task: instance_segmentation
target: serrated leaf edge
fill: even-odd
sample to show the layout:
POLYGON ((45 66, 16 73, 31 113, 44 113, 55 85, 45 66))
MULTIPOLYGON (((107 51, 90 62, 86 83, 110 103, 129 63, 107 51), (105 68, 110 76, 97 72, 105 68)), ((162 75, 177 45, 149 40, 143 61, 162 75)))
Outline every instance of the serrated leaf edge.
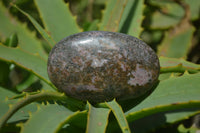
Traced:
POLYGON ((160 105, 148 108, 141 109, 140 111, 132 112, 127 114, 126 117, 128 122, 131 122, 144 117, 150 115, 161 112, 174 110, 177 109, 191 108, 198 107, 200 108, 200 101, 198 100, 191 101, 193 100, 186 102, 173 103, 164 105, 160 105))

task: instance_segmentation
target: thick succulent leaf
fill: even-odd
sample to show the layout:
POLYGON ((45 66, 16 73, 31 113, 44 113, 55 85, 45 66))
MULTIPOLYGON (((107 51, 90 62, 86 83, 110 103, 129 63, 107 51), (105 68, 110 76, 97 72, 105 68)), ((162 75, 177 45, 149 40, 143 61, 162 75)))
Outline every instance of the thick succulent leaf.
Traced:
POLYGON ((80 112, 79 112, 74 115, 72 116, 74 117, 69 117, 71 118, 62 125, 64 125, 62 129, 58 132, 60 132, 63 133, 61 132, 67 133, 65 132, 69 133, 67 132, 72 133, 85 133, 86 129, 87 119, 87 114, 88 114, 87 110, 85 110, 80 112))
POLYGON ((142 102, 138 105, 126 113, 127 120, 130 122, 131 121, 142 118, 149 115, 161 112, 174 110, 175 109, 181 109, 186 108, 184 109, 191 108, 200 107, 200 96, 199 98, 200 90, 200 86, 199 81, 200 77, 200 73, 196 73, 198 74, 184 74, 183 76, 179 77, 172 77, 166 80, 161 81, 153 93, 142 102))
POLYGON ((150 27, 154 29, 161 29, 168 28, 175 25, 179 23, 184 15, 184 11, 182 7, 176 3, 172 1, 166 0, 150 0, 149 3, 153 5, 159 5, 159 7, 160 9, 155 11, 152 16, 151 21, 150 27))
MULTIPOLYGON (((14 99, 12 99, 14 100, 8 99, 14 96, 15 94, 16 96, 16 94, 4 88, 0 87, 0 109, 1 107, 0 112, 0 117, 1 119, 3 115, 8 111, 10 107, 14 105, 18 100, 14 99)), ((9 120, 8 123, 18 122, 19 121, 23 120, 27 120, 29 116, 28 117, 28 112, 31 111, 36 111, 36 105, 37 104, 33 103, 29 105, 23 108, 22 108, 15 113, 9 120)))
POLYGON ((86 131, 87 123, 88 114, 88 110, 85 110, 81 112, 74 116, 70 119, 69 124, 75 126, 76 127, 80 127, 78 128, 82 129, 82 131, 86 131))
POLYGON ((162 57, 162 55, 159 59, 161 68, 161 73, 174 72, 182 72, 182 73, 186 71, 186 70, 191 73, 195 73, 199 71, 200 71, 200 66, 199 64, 195 64, 191 62, 189 62, 183 59, 184 58, 176 59, 178 58, 174 58, 162 57))
POLYGON ((27 17, 32 23, 38 31, 48 43, 50 46, 51 47, 53 47, 55 43, 55 42, 52 38, 40 25, 34 18, 27 13, 22 10, 15 5, 13 6, 17 9, 27 17))
POLYGON ((73 17, 69 9, 68 3, 67 5, 66 5, 63 0, 55 0, 51 1, 47 0, 35 0, 36 5, 38 9, 44 24, 46 30, 49 34, 54 40, 56 43, 67 36, 80 32, 81 32, 81 28, 80 30, 77 24, 76 25, 75 17, 73 17))
POLYGON ((160 81, 165 80, 171 77, 177 77, 182 75, 182 73, 174 72, 169 72, 167 73, 162 73, 159 75, 159 79, 160 81))
POLYGON ((128 3, 127 3, 123 13, 122 16, 119 26, 119 30, 120 32, 128 34, 132 36, 139 37, 142 31, 143 12, 144 10, 145 5, 144 4, 144 0, 128 0, 128 3))
MULTIPOLYGON (((22 126, 22 133, 36 133, 34 132, 41 133, 52 133, 58 131, 66 124, 68 123, 66 122, 70 120, 69 119, 78 113, 80 112, 73 112, 69 110, 63 106, 56 104, 46 104, 48 105, 38 106, 38 110, 34 113, 30 113, 30 119, 23 125, 22 126)), ((67 124, 66 126, 68 126, 67 124)))
POLYGON ((108 118, 111 110, 107 108, 97 108, 93 107, 90 103, 89 105, 89 110, 88 117, 87 128, 86 132, 89 133, 104 133, 106 132, 106 128, 108 123, 108 118))
MULTIPOLYGON (((193 20, 198 19, 199 15, 198 17, 200 5, 200 1, 190 0, 183 0, 185 3, 189 5, 191 13, 191 19, 193 20)), ((152 5, 164 7, 168 2, 169 4, 172 3, 174 4, 175 2, 167 0, 149 0, 150 4, 152 5)), ((175 12, 174 14, 176 14, 175 12)))
POLYGON ((22 24, 15 19, 11 17, 11 16, 8 11, 8 9, 7 11, 0 1, 0 16, 1 20, 0 27, 0 35, 4 40, 11 35, 15 33, 17 34, 19 47, 24 50, 31 53, 35 54, 39 54, 40 56, 46 60, 47 59, 47 55, 44 51, 42 47, 42 46, 41 42, 37 39, 35 34, 34 32, 30 32, 27 28, 25 24, 22 24))
POLYGON ((1 44, 0 45, 0 60, 2 60, 8 62, 13 63, 18 66, 23 68, 28 71, 34 74, 51 86, 55 88, 51 82, 49 81, 47 71, 47 65, 46 60, 44 60, 39 56, 37 54, 35 55, 32 54, 24 51, 20 48, 19 47, 15 48, 10 48, 5 46, 1 44))
POLYGON ((21 92, 25 89, 26 89, 32 85, 30 84, 32 84, 37 81, 38 81, 38 79, 34 74, 30 74, 27 78, 26 80, 25 80, 21 83, 16 86, 16 89, 20 92, 21 92))
POLYGON ((171 30, 167 32, 166 33, 164 38, 161 44, 158 49, 158 55, 167 57, 180 58, 186 58, 188 53, 191 48, 192 44, 192 40, 194 31, 194 28, 186 23, 184 27, 184 29, 182 26, 171 30))
POLYGON ((15 33, 11 35, 6 39, 6 40, 4 44, 5 45, 9 47, 16 47, 18 44, 18 38, 16 33, 15 33))
POLYGON ((8 97, 11 97, 15 95, 16 94, 2 87, 0 87, 0 109, 1 107, 0 112, 0 118, 7 112, 9 108, 8 104, 11 104, 12 102, 8 100, 8 97))
POLYGON ((92 21, 89 26, 85 29, 83 30, 88 31, 94 31, 98 30, 98 28, 99 20, 95 19, 97 20, 92 21))
POLYGON ((198 0, 199 1, 191 0, 184 0, 190 7, 191 15, 191 19, 194 20, 198 19, 199 17, 200 3, 200 1, 198 0))
POLYGON ((1 117, 0 122, 0 128, 2 128, 13 115, 22 108, 27 105, 34 102, 38 101, 49 100, 54 101, 58 100, 63 102, 64 104, 66 101, 66 106, 67 106, 75 110, 81 109, 82 110, 84 108, 85 104, 81 101, 74 99, 68 97, 64 95, 64 93, 55 92, 49 91, 44 91, 44 90, 40 92, 24 93, 20 94, 20 96, 9 98, 12 100, 22 97, 22 99, 21 99, 11 106, 10 107, 8 111, 1 117))
POLYGON ((115 116, 115 118, 116 118, 121 129, 123 133, 130 133, 130 129, 127 121, 123 111, 120 105, 114 100, 110 102, 106 102, 106 104, 112 111, 115 116))
POLYGON ((32 111, 30 112, 35 112, 37 109, 37 104, 36 103, 32 103, 22 108, 15 113, 7 122, 8 123, 19 123, 17 122, 25 120, 29 119, 29 112, 32 111))
POLYGON ((200 108, 195 108, 197 109, 184 109, 172 111, 163 112, 161 113, 155 113, 157 114, 147 116, 141 119, 139 119, 131 123, 130 122, 130 127, 133 127, 133 132, 140 133, 146 133, 155 129, 161 128, 170 124, 174 124, 181 121, 188 119, 188 118, 193 116, 200 112, 200 108))
POLYGON ((102 21, 100 25, 100 30, 106 31, 117 32, 119 28, 120 21, 123 14, 125 8, 127 4, 128 0, 108 0, 106 4, 106 8, 103 12, 103 16, 102 21))
POLYGON ((196 127, 192 126, 188 128, 187 128, 182 124, 178 126, 178 131, 181 133, 198 133, 199 131, 200 130, 196 127))

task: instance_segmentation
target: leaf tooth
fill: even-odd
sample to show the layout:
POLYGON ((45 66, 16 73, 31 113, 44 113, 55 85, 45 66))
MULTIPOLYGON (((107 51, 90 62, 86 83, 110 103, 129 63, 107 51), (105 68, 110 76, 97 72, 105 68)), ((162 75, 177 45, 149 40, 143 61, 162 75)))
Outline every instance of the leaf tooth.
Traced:
MULTIPOLYGON (((109 1, 106 1, 105 4, 105 8, 100 11, 102 16, 104 16, 106 10, 107 4, 108 6, 109 1)), ((97 25, 97 26, 99 30, 102 24, 102 19, 97 25)))
POLYGON ((54 99, 53 103, 54 101, 54 104, 58 105, 56 101, 54 99))
POLYGON ((46 101, 46 105, 49 106, 50 105, 49 101, 46 101))
POLYGON ((62 91, 61 96, 65 96, 65 93, 63 92, 62 91))
POLYGON ((190 75, 188 71, 189 70, 185 70, 184 74, 182 75, 190 75))
POLYGON ((170 77, 168 78, 174 78, 175 77, 174 73, 171 73, 170 77))
MULTIPOLYGON (((72 14, 72 12, 70 10, 69 12, 74 20, 76 21, 74 22, 77 22, 77 16, 72 14)), ((75 23, 81 33, 83 30, 82 28, 79 28, 81 27, 77 24, 79 23, 75 23)), ((67 9, 70 9, 69 4, 70 3, 66 3, 67 9)))
POLYGON ((24 125, 24 123, 22 122, 20 122, 16 124, 16 126, 21 128, 22 129, 24 125))
MULTIPOLYGON (((37 107, 37 111, 36 112, 40 110, 41 108, 39 104, 37 104, 36 107, 37 107)), ((42 106, 44 104, 42 101, 42 106)))
POLYGON ((8 104, 9 108, 9 109, 13 107, 13 105, 12 104, 8 104))
POLYGON ((7 102, 9 99, 7 95, 5 98, 5 102, 7 102))
POLYGON ((32 113, 33 112, 29 111, 28 112, 29 117, 32 117, 32 113))
POLYGON ((143 30, 144 32, 144 27, 142 27, 142 21, 143 23, 146 16, 144 14, 144 10, 146 9, 147 5, 145 4, 144 3, 142 9, 143 7, 143 13, 141 17, 141 22, 139 30, 140 32, 138 37, 140 37, 140 36, 142 32, 143 30))
POLYGON ((24 99, 25 99, 30 95, 27 93, 26 92, 23 98, 24 99))

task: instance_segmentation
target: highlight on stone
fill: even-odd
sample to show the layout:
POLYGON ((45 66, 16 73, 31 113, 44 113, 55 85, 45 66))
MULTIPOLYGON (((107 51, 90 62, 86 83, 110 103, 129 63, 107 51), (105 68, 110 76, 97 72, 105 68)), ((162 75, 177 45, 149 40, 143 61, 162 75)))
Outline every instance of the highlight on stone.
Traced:
POLYGON ((69 36, 65 38, 56 44, 51 51, 49 55, 48 62, 48 74, 50 79, 55 86, 60 90, 66 93, 67 96, 75 98, 80 100, 93 102, 96 103, 100 102, 109 101, 115 98, 118 100, 124 100, 129 99, 136 98, 151 90, 154 84, 157 83, 160 69, 159 61, 157 56, 155 52, 146 44, 142 41, 135 37, 120 33, 113 32, 99 31, 91 31, 87 32, 83 32, 69 36))

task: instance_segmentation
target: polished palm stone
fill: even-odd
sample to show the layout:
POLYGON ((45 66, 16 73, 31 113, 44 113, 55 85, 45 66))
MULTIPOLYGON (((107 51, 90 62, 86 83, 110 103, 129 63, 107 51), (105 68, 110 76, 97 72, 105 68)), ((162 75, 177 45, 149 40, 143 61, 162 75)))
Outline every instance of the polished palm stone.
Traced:
POLYGON ((160 68, 158 58, 154 51, 146 44, 142 41, 134 37, 125 34, 112 32, 98 31, 92 31, 88 32, 84 32, 72 35, 65 38, 56 44, 53 48, 49 55, 48 62, 48 74, 50 79, 55 86, 60 90, 64 92, 69 96, 80 100, 87 101, 87 100, 94 103, 109 101, 115 98, 118 100, 124 100, 138 97, 142 95, 148 91, 152 89, 153 85, 158 81, 159 72, 160 68))

